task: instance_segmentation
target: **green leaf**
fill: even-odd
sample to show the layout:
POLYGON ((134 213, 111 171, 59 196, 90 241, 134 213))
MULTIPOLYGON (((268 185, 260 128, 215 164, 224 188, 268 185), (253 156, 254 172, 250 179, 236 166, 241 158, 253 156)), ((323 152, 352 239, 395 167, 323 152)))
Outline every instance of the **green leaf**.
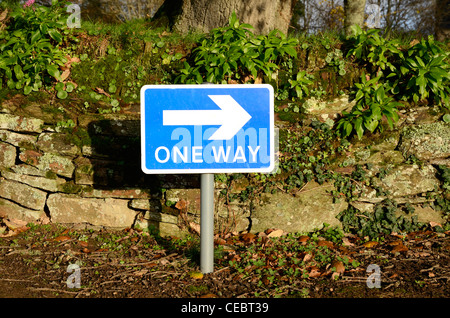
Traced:
POLYGON ((229 26, 235 28, 237 28, 239 26, 239 22, 237 17, 235 11, 233 11, 229 19, 229 26))
POLYGON ((64 90, 64 83, 62 82, 58 82, 55 86, 55 90, 60 91, 60 90, 64 90))
POLYGON ((416 60, 421 67, 424 68, 425 68, 425 64, 422 59, 418 56, 416 56, 416 60))
POLYGON ((32 89, 33 88, 27 85, 24 87, 24 94, 27 95, 31 93, 32 89))
POLYGON ((14 71, 15 75, 18 80, 22 79, 24 75, 21 67, 19 64, 16 64, 14 67, 14 71))
POLYGON ((297 52, 294 47, 288 46, 283 49, 292 57, 295 58, 297 58, 297 52))
POLYGON ((362 123, 363 123, 363 119, 362 117, 358 117, 355 122, 354 128, 355 128, 358 138, 359 139, 361 139, 364 133, 364 131, 362 123))
POLYGON ((115 107, 119 106, 119 101, 117 99, 113 99, 111 100, 111 104, 114 108, 115 107))
POLYGON ((48 65, 47 67, 47 71, 49 74, 50 75, 59 81, 61 80, 59 69, 54 65, 48 65))
POLYGON ((357 101, 361 99, 364 95, 363 91, 362 90, 358 90, 356 94, 355 99, 357 101))
POLYGON ((375 93, 376 100, 380 103, 383 101, 384 95, 384 91, 383 87, 381 87, 377 89, 375 93))
POLYGON ((446 123, 450 123, 450 114, 445 114, 442 119, 444 119, 442 120, 446 123))
POLYGON ((41 32, 38 30, 37 30, 32 34, 31 39, 31 44, 33 44, 41 38, 41 32))
POLYGON ((73 91, 75 87, 75 86, 74 84, 69 82, 69 83, 66 84, 66 91, 69 93, 73 91))
POLYGON ((370 119, 366 119, 368 120, 364 120, 364 125, 369 131, 373 133, 378 125, 378 120, 370 119))
POLYGON ((420 76, 416 78, 416 84, 420 85, 419 86, 419 92, 422 97, 425 97, 426 93, 426 81, 424 77, 425 76, 420 76))
POLYGON ((346 135, 344 136, 349 136, 352 132, 353 128, 351 124, 349 122, 345 122, 344 126, 345 132, 346 135))
POLYGON ((42 34, 47 34, 48 32, 48 28, 46 23, 41 23, 39 26, 39 28, 42 34))
POLYGON ((62 37, 58 30, 56 29, 50 29, 49 28, 48 33, 52 39, 53 39, 59 43, 62 41, 62 37))
POLYGON ((60 99, 66 99, 68 95, 68 93, 67 92, 63 90, 59 90, 57 93, 57 97, 60 99))

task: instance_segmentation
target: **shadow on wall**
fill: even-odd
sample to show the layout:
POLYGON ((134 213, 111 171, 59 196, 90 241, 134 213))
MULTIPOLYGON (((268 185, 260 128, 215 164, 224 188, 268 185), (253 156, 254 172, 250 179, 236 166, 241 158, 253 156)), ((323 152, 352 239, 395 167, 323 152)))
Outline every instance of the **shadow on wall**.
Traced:
POLYGON ((166 195, 174 190, 189 191, 184 189, 199 189, 200 185, 199 175, 187 175, 183 174, 173 175, 153 175, 145 174, 141 168, 140 119, 119 119, 115 116, 110 119, 93 120, 87 124, 87 134, 86 139, 83 143, 83 156, 77 159, 75 176, 77 184, 92 185, 93 191, 108 192, 111 196, 122 197, 130 200, 130 207, 140 212, 140 216, 147 220, 149 230, 161 231, 162 221, 176 226, 180 211, 174 207, 166 204, 166 195))

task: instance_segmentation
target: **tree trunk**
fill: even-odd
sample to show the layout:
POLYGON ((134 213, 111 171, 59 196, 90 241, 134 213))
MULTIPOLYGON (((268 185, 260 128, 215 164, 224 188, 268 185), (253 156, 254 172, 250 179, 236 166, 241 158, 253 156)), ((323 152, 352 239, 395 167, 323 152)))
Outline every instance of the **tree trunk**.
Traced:
POLYGON ((366 0, 344 0, 344 10, 345 14, 344 23, 344 29, 346 34, 349 35, 351 34, 351 29, 349 28, 353 25, 358 25, 363 28, 364 18, 364 13, 366 0))
POLYGON ((184 34, 190 31, 208 32, 214 28, 226 25, 233 11, 235 12, 241 23, 247 23, 253 25, 255 34, 265 34, 276 28, 286 34, 288 32, 295 0, 248 0, 244 1, 240 0, 166 0, 154 17, 154 21, 160 24, 168 24, 174 30, 184 34))
POLYGON ((436 36, 437 40, 441 41, 445 41, 445 40, 450 38, 450 0, 436 0, 436 36))

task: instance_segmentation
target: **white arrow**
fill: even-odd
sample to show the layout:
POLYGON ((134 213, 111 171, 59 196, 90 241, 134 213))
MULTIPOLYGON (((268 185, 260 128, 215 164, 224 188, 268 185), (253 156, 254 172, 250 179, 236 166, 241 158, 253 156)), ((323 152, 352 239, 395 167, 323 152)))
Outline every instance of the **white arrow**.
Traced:
POLYGON ((219 106, 220 110, 163 110, 163 126, 200 125, 218 125, 222 126, 218 128, 208 140, 230 140, 252 117, 229 95, 207 95, 213 102, 219 106))

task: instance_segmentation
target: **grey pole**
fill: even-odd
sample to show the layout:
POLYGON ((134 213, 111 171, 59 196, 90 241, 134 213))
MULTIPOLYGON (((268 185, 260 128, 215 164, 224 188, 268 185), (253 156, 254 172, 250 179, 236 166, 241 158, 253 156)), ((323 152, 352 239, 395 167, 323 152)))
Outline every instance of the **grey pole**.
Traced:
POLYGON ((200 233, 200 268, 202 273, 209 273, 213 272, 214 264, 214 174, 210 173, 201 174, 201 198, 200 233))
MULTIPOLYGON (((214 266, 214 174, 210 173, 201 174, 201 200, 200 233, 200 268, 202 273, 209 273, 213 272, 214 266)), ((212 83, 208 82, 204 82, 203 85, 212 83)))

